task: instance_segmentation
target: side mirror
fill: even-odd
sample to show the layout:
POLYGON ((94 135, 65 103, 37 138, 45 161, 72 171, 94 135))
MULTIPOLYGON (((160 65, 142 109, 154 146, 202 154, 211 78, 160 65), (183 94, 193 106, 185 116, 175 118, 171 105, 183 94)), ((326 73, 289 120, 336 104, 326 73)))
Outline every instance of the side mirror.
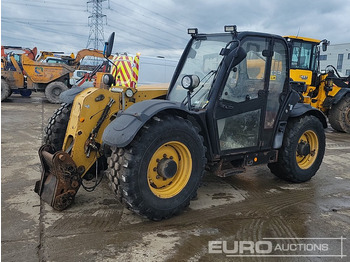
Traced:
POLYGON ((327 48, 330 43, 331 42, 325 39, 321 41, 322 43, 322 50, 323 52, 327 51, 327 48))
POLYGON ((114 32, 109 36, 108 41, 109 42, 105 42, 105 45, 103 54, 105 57, 109 57, 111 55, 113 47, 114 41, 115 32, 114 32))
POLYGON ((233 62, 232 66, 234 66, 238 64, 245 58, 247 54, 245 50, 241 47, 238 47, 233 50, 228 54, 226 59, 225 60, 226 64, 227 62, 227 66, 228 66, 233 62))

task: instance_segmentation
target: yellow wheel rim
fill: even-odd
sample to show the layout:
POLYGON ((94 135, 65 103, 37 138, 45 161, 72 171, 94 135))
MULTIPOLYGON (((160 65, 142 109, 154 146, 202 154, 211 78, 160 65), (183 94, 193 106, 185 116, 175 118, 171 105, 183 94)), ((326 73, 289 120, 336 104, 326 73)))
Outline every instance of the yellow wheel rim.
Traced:
POLYGON ((182 143, 177 141, 170 141, 160 146, 152 156, 148 166, 147 177, 149 187, 156 196, 160 198, 170 198, 176 195, 184 189, 187 184, 191 174, 192 168, 192 160, 190 152, 186 146, 182 143), (164 168, 164 165, 173 167, 169 173, 161 170, 169 170, 164 168))
POLYGON ((298 166, 302 169, 307 169, 311 167, 314 163, 317 157, 319 148, 319 143, 318 138, 315 132, 310 130, 304 132, 300 138, 298 142, 298 145, 296 155, 296 159, 298 166))

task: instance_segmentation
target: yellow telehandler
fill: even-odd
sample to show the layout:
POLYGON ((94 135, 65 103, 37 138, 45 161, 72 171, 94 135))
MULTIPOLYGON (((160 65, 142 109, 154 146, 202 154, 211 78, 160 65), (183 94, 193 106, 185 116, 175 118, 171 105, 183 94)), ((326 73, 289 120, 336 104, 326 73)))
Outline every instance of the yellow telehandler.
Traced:
MULTIPOLYGON (((177 214, 190 204, 196 193, 206 167, 221 177, 244 172, 246 167, 262 164, 267 164, 273 174, 285 180, 300 183, 310 180, 316 173, 322 161, 325 150, 325 132, 328 123, 323 113, 317 109, 300 102, 300 96, 289 82, 290 66, 287 41, 281 36, 252 32, 238 32, 235 26, 225 26, 225 33, 207 34, 198 33, 198 29, 192 28, 187 31, 192 36, 181 57, 169 87, 137 87, 134 77, 137 72, 137 55, 134 59, 116 58, 115 75, 105 74, 102 79, 105 88, 72 89, 62 93, 61 98, 66 104, 56 111, 45 131, 46 143, 38 150, 42 168, 41 180, 36 183, 35 190, 45 202, 49 203, 54 209, 63 210, 71 205, 81 185, 88 190, 93 190, 101 179, 96 178, 94 186, 87 188, 83 181, 91 171, 97 173, 106 168, 102 165, 106 160, 108 167, 105 173, 116 196, 126 207, 141 215, 153 220, 165 219, 177 214), (263 74, 258 74, 251 64, 258 64, 263 67, 263 74)), ((104 57, 110 56, 114 37, 114 32, 106 44, 104 57)))

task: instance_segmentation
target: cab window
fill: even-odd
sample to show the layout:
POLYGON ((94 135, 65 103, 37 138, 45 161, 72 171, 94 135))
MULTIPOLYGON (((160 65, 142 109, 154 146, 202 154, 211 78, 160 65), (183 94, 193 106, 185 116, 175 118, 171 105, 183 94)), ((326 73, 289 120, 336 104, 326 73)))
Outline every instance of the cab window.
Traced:
POLYGON ((296 42, 294 42, 293 45, 292 55, 291 68, 294 69, 307 69, 312 70, 315 65, 312 62, 312 55, 314 55, 315 51, 314 45, 310 43, 296 42))
POLYGON ((225 100, 231 102, 239 103, 244 101, 258 98, 258 91, 264 89, 265 72, 266 62, 266 58, 263 54, 263 51, 268 49, 268 43, 266 39, 258 38, 250 38, 241 45, 247 53, 246 57, 242 62, 232 69, 226 82, 223 92, 221 96, 221 100, 225 100))

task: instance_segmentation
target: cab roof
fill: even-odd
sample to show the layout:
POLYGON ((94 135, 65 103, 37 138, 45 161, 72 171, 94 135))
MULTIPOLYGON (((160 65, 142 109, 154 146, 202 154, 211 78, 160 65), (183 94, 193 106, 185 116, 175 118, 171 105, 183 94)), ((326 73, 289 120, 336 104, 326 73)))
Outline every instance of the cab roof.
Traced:
POLYGON ((316 39, 304 37, 296 36, 284 36, 284 38, 289 39, 287 38, 298 40, 309 42, 313 42, 318 44, 322 41, 316 39))

